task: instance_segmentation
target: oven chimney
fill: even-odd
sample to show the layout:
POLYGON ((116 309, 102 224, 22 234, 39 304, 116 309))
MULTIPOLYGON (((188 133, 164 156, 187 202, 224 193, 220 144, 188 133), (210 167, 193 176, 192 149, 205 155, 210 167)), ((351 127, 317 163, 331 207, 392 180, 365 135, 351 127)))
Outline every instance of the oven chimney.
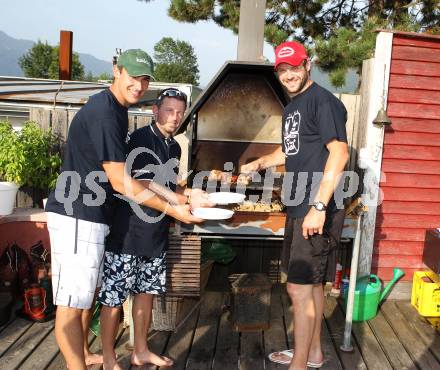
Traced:
POLYGON ((264 60, 263 52, 266 0, 242 0, 240 3, 240 8, 239 27, 238 40, 237 61, 257 62, 263 62, 264 60))
POLYGON ((59 58, 59 80, 71 80, 72 72, 72 55, 73 31, 67 31, 61 30, 60 33, 59 58))

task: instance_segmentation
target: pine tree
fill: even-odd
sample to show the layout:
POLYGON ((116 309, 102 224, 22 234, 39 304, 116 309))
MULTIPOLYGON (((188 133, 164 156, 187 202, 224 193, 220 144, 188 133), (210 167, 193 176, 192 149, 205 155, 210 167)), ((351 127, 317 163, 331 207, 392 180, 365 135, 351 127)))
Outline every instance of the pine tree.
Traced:
MULTIPOLYGON (((332 83, 337 87, 343 85, 348 68, 361 69, 363 59, 371 57, 375 47, 376 28, 393 28, 407 31, 440 33, 440 9, 438 0, 294 0, 287 1, 274 0, 266 0, 266 20, 264 32, 266 41, 274 46, 286 40, 295 40, 305 43, 316 55, 319 66, 330 73, 332 83)), ((240 0, 170 0, 168 14, 175 20, 194 23, 198 21, 212 20, 220 26, 238 32, 240 0)), ((143 0, 149 2, 153 0, 143 0)))

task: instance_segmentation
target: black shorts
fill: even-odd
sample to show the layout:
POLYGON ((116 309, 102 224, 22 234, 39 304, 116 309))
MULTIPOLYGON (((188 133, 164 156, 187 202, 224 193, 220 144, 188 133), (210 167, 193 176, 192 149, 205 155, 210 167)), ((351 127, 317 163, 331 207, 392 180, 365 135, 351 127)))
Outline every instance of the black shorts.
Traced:
POLYGON ((302 226, 304 218, 293 218, 287 217, 285 227, 285 232, 281 257, 281 270, 287 274, 287 280, 289 283, 302 284, 315 284, 324 283, 328 281, 334 281, 336 266, 336 252, 342 231, 345 215, 344 209, 337 210, 330 215, 328 215, 325 223, 323 235, 316 234, 306 239, 302 236, 302 226))

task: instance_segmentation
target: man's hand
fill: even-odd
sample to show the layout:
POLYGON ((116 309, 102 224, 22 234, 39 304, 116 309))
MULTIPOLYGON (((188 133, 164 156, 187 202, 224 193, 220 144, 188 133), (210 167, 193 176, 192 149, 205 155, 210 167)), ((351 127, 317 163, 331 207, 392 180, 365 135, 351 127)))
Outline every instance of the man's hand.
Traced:
POLYGON ((241 166, 240 172, 243 174, 251 174, 260 171, 262 168, 259 160, 256 160, 241 166))
POLYGON ((212 207, 216 204, 212 202, 209 199, 208 193, 200 189, 191 189, 190 196, 189 194, 190 199, 190 203, 191 209, 197 208, 200 207, 212 207))
POLYGON ((326 212, 317 210, 312 206, 304 219, 302 227, 302 232, 305 239, 307 239, 317 233, 322 234, 326 216, 326 212))
POLYGON ((204 220, 196 217, 191 214, 189 205, 175 205, 171 206, 167 213, 170 216, 186 224, 191 224, 200 223, 204 221, 204 220))
POLYGON ((256 160, 244 165, 242 165, 240 170, 241 174, 238 176, 237 183, 240 184, 248 185, 252 180, 253 174, 263 169, 259 160, 256 160))
POLYGON ((252 178, 253 174, 270 167, 277 166, 285 164, 286 157, 280 144, 272 153, 263 156, 251 162, 241 166, 240 170, 241 174, 237 182, 240 183, 249 183, 252 178), (247 181, 239 181, 245 179, 247 181))

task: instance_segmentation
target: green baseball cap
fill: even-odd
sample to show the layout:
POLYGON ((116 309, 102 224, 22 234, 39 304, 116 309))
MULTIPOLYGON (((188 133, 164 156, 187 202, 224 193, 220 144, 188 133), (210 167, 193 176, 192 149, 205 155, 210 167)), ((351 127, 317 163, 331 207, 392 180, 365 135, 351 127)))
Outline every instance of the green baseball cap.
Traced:
POLYGON ((153 62, 150 56, 145 52, 140 49, 130 49, 125 51, 118 57, 117 64, 120 67, 124 67, 127 71, 130 76, 135 77, 147 75, 152 79, 154 79, 153 72, 153 62))

